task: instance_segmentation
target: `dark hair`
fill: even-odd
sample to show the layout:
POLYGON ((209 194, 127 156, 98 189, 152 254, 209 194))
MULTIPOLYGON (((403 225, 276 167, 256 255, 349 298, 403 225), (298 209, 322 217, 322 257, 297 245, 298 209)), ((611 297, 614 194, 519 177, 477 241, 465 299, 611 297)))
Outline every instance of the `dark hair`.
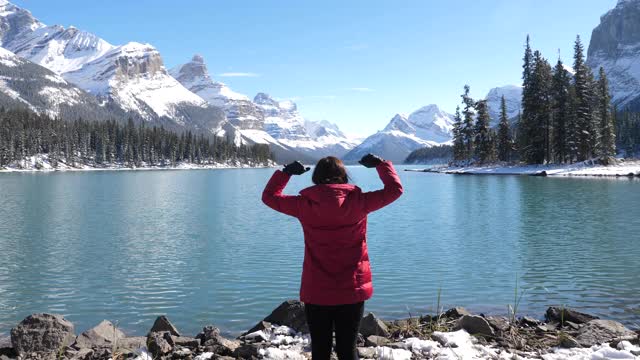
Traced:
POLYGON ((336 157, 331 156, 320 159, 315 167, 312 177, 313 183, 317 185, 324 184, 347 184, 349 181, 349 177, 342 161, 336 157))

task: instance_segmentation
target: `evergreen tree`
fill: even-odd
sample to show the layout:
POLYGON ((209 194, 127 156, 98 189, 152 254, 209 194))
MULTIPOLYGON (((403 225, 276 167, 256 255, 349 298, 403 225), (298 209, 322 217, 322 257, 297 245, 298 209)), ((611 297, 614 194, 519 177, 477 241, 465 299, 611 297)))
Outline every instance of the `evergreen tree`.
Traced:
POLYGON ((533 57, 533 68, 529 81, 526 98, 523 102, 526 106, 523 110, 522 127, 519 135, 523 137, 521 151, 523 160, 530 164, 541 164, 550 159, 551 127, 551 67, 539 51, 535 51, 533 57))
POLYGON ((595 130, 593 126, 593 117, 592 110, 593 100, 592 96, 593 92, 592 80, 593 76, 591 71, 586 64, 584 60, 584 49, 579 36, 576 39, 574 49, 574 66, 575 74, 574 78, 575 98, 575 133, 577 153, 577 161, 585 161, 593 155, 593 148, 595 136, 595 130))
POLYGON ((475 103, 473 99, 469 96, 470 90, 470 85, 465 85, 464 89, 464 93, 462 96, 464 107, 462 114, 463 115, 462 138, 463 136, 465 147, 465 153, 467 160, 471 160, 474 153, 473 151, 474 135, 474 109, 475 103))
POLYGON ((501 101, 501 105, 500 120, 498 128, 497 141, 497 157, 499 161, 507 162, 510 161, 511 153, 513 146, 509 121, 507 114, 506 102, 504 96, 502 96, 501 101))
POLYGON ((461 107, 457 106, 454 119, 453 132, 453 161, 460 161, 466 159, 464 138, 463 135, 463 129, 462 118, 460 112, 460 108, 461 107))
POLYGON ((615 137, 615 126, 613 117, 611 113, 611 97, 610 95, 607 77, 603 67, 600 67, 598 85, 599 94, 598 92, 599 105, 598 108, 600 124, 599 123, 598 155, 605 164, 612 162, 612 161, 616 154, 615 137))
POLYGON ((477 113, 476 121, 474 131, 474 135, 475 155, 480 163, 485 163, 492 160, 493 155, 492 138, 489 127, 490 119, 487 102, 486 100, 481 100, 476 102, 475 106, 477 113))
POLYGON ((551 146, 553 150, 553 157, 555 162, 564 163, 570 160, 571 149, 570 146, 570 138, 569 134, 570 130, 571 102, 571 76, 559 58, 554 70, 552 83, 553 113, 553 141, 551 146))

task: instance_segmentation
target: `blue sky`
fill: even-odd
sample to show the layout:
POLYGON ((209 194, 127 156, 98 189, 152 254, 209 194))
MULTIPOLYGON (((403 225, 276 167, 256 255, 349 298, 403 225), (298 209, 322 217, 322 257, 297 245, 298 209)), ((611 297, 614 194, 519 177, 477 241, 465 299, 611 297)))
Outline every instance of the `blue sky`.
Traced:
POLYGON ((578 33, 587 47, 592 30, 599 22, 599 17, 616 4, 616 0, 423 0, 401 1, 361 0, 292 1, 136 0, 87 1, 83 0, 14 0, 15 4, 29 9, 37 18, 48 24, 72 25, 94 33, 115 45, 133 41, 150 43, 159 49, 168 68, 187 61, 196 53, 203 55, 213 76, 231 86, 233 90, 252 96, 261 91, 282 99, 290 98, 296 101, 303 115, 314 120, 325 119, 336 123, 348 133, 367 135, 383 128, 394 114, 410 112, 434 102, 450 113, 454 111, 464 84, 470 84, 473 97, 484 97, 491 88, 506 84, 520 83, 521 61, 526 33, 532 36, 532 45, 553 62, 557 60, 558 49, 566 61, 571 62, 573 41, 578 33))

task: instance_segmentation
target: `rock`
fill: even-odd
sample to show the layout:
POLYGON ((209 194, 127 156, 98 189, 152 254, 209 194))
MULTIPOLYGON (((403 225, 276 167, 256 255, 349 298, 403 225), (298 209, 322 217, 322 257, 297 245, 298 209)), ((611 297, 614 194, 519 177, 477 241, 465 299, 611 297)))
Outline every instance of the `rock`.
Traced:
POLYGON ((172 355, 173 359, 184 359, 191 356, 192 355, 192 351, 190 349, 186 348, 180 348, 176 350, 175 349, 172 355))
POLYGON ((117 346, 119 351, 128 353, 135 352, 142 348, 146 347, 146 341, 147 341, 146 337, 127 337, 118 340, 117 346))
POLYGON ((60 315, 42 314, 33 314, 24 319, 20 324, 11 330, 11 342, 16 354, 21 355, 34 353, 41 354, 53 354, 57 353, 74 341, 75 337, 73 324, 60 315))
POLYGON ((410 350, 410 346, 403 342, 393 342, 386 345, 391 348, 398 349, 410 350))
POLYGON ((148 335, 147 340, 147 347, 149 351, 153 356, 154 359, 165 355, 169 353, 173 350, 173 340, 171 337, 171 333, 167 331, 168 332, 153 332, 148 335))
POLYGON ((569 321, 565 321, 564 325, 574 330, 579 330, 581 326, 573 322, 569 321))
POLYGON ((203 329, 200 333, 196 335, 196 339, 198 339, 202 342, 200 343, 203 344, 208 340, 218 337, 220 333, 219 329, 215 326, 209 325, 210 326, 205 326, 203 329))
POLYGON ((446 311, 444 314, 445 317, 455 319, 459 318, 465 315, 471 315, 471 313, 464 308, 462 307, 456 307, 446 311))
POLYGON ((81 348, 70 357, 68 358, 71 360, 93 360, 94 350, 89 348, 81 348))
POLYGON ((484 319, 490 324, 490 325, 497 330, 502 331, 508 331, 511 326, 507 318, 503 317, 488 317, 484 319))
POLYGON ((240 341, 235 340, 229 340, 221 336, 218 329, 214 327, 205 327, 204 335, 201 339, 203 346, 210 351, 222 355, 232 355, 240 345, 240 341))
POLYGON ((249 330, 239 336, 239 338, 240 338, 248 334, 254 333, 254 332, 258 331, 271 329, 271 323, 265 321, 261 321, 249 330))
POLYGON ((390 334, 388 328, 384 322, 376 317, 373 313, 369 313, 367 316, 363 317, 360 324, 359 331, 365 338, 369 337, 371 335, 376 335, 385 337, 389 337, 390 334))
POLYGON ((175 345, 185 347, 191 349, 197 349, 200 344, 200 340, 195 338, 190 337, 178 336, 172 336, 172 339, 175 345))
POLYGON ((295 300, 289 300, 284 302, 279 306, 269 315, 263 321, 275 324, 288 326, 298 332, 309 333, 305 312, 304 305, 302 302, 295 300))
POLYGON ((472 335, 493 336, 495 335, 494 331, 486 319, 480 316, 474 315, 466 315, 459 319, 459 326, 466 331, 472 335))
POLYGON ((580 345, 587 347, 612 341, 618 338, 633 337, 637 336, 634 332, 628 329, 622 324, 618 322, 610 320, 601 320, 592 320, 583 325, 578 332, 576 339, 580 345))
POLYGON ((379 336, 373 335, 371 335, 366 338, 365 342, 365 346, 373 347, 378 346, 384 346, 386 345, 390 342, 387 338, 379 336))
POLYGON ((115 344, 117 344, 119 340, 125 338, 125 334, 114 326, 111 322, 104 320, 100 324, 93 328, 84 332, 76 338, 76 342, 72 346, 78 349, 84 348, 105 347, 111 347, 115 344))
POLYGON ((150 329, 149 333, 160 332, 170 332, 171 335, 176 336, 180 336, 180 334, 174 325, 170 322, 166 316, 159 316, 155 321, 151 329, 150 329))
POLYGON ((559 346, 565 348, 573 348, 580 347, 580 345, 577 340, 573 337, 567 334, 563 333, 558 337, 559 341, 559 346))
POLYGON ((547 321, 551 321, 561 323, 569 321, 578 324, 582 324, 599 318, 585 313, 583 313, 567 308, 549 307, 546 312, 545 318, 546 316, 547 321))
POLYGON ((259 343, 255 343, 251 344, 243 344, 236 348, 233 354, 234 357, 243 359, 255 357, 259 357, 259 350, 265 347, 265 346, 259 343))
POLYGON ((538 325, 540 322, 536 319, 526 316, 525 316, 520 319, 520 324, 521 326, 534 327, 538 326, 538 325))

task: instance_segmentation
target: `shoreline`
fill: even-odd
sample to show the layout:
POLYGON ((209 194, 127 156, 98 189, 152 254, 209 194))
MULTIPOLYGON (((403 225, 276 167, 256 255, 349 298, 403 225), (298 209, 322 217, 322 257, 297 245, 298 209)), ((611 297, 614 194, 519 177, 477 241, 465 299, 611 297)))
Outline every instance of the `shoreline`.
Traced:
POLYGON ((203 164, 181 163, 174 165, 147 165, 143 163, 142 166, 132 167, 122 164, 115 164, 96 166, 88 164, 73 166, 60 161, 58 162, 58 166, 54 167, 49 161, 48 156, 45 155, 41 156, 33 156, 23 162, 20 166, 13 164, 4 168, 0 168, 0 174, 7 173, 50 173, 73 172, 113 171, 146 171, 169 170, 203 170, 226 169, 248 169, 271 168, 278 165, 272 161, 266 164, 262 163, 261 164, 243 163, 239 161, 233 161, 209 164, 203 164))
POLYGON ((636 178, 640 177, 640 160, 632 160, 630 161, 623 161, 615 165, 606 166, 588 162, 569 164, 529 165, 495 164, 479 166, 450 166, 446 165, 438 166, 433 166, 421 169, 405 169, 405 171, 414 172, 424 172, 455 175, 483 175, 506 176, 529 176, 552 177, 600 177, 623 178, 636 178))
MULTIPOLYGON (((539 359, 548 360, 571 359, 640 359, 640 329, 630 330, 620 323, 566 308, 552 307, 548 308, 542 321, 529 317, 475 315, 459 306, 440 313, 390 321, 381 320, 371 313, 363 317, 359 331, 358 352, 362 359, 401 360, 434 358, 443 359, 539 359)), ((76 336, 73 324, 59 315, 35 314, 26 318, 12 330, 11 344, 0 343, 0 359, 68 359, 79 360, 131 358, 137 360, 166 359, 187 359, 196 360, 219 359, 310 359, 310 338, 304 314, 304 305, 295 299, 284 302, 269 315, 235 339, 223 337, 214 325, 206 326, 196 336, 184 335, 164 316, 158 317, 146 336, 126 336, 117 326, 106 320, 96 326, 76 336), (42 332, 47 332, 48 339, 42 339, 42 332)))

